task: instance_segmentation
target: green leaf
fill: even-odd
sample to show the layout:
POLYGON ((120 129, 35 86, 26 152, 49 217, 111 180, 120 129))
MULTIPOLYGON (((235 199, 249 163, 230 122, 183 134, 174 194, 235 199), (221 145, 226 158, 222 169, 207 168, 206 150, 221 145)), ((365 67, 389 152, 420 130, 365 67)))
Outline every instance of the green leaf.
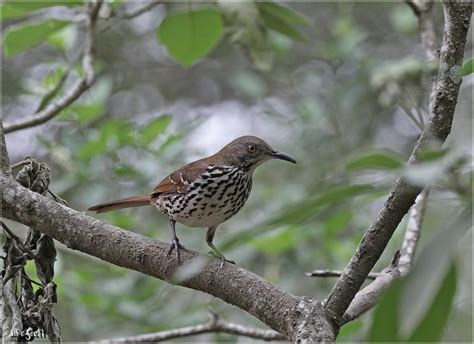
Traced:
POLYGON ((288 37, 294 40, 300 41, 304 41, 306 39, 304 35, 284 21, 279 18, 272 15, 272 14, 265 12, 261 12, 261 16, 265 23, 267 27, 288 37))
POLYGON ((170 55, 180 63, 185 66, 190 66, 195 62, 209 53, 216 45, 222 36, 223 26, 220 14, 215 8, 204 8, 202 9, 176 12, 165 17, 158 28, 157 34, 161 43, 165 45, 170 55))
POLYGON ((9 19, 21 17, 25 15, 25 11, 21 9, 16 8, 7 4, 2 4, 0 7, 1 18, 3 22, 5 19, 9 19))
POLYGON ((71 22, 67 21, 62 21, 53 19, 49 19, 42 22, 13 27, 6 32, 4 36, 4 52, 6 57, 8 57, 31 48, 46 40, 51 34, 63 28, 71 22))
POLYGON ((473 58, 471 58, 471 59, 464 63, 464 65, 462 69, 462 75, 465 76, 470 74, 474 72, 474 65, 473 58))
POLYGON ((449 226, 441 225, 444 228, 439 233, 428 242, 420 253, 404 283, 403 297, 400 303, 401 314, 400 323, 400 329, 406 339, 410 338, 423 321, 423 320, 432 310, 433 304, 437 305, 439 292, 450 269, 458 249, 458 244, 465 234, 472 226, 472 211, 470 207, 466 207, 449 226))
POLYGON ((457 275, 456 271, 456 267, 454 263, 452 263, 451 267, 445 277, 424 318, 412 334, 409 340, 411 342, 439 342, 443 333, 450 311, 452 307, 456 290, 457 275))
POLYGON ((271 254, 277 254, 288 250, 296 246, 296 241, 295 232, 298 227, 296 226, 287 226, 289 227, 276 229, 257 237, 250 242, 257 250, 271 254))
POLYGON ((104 103, 93 103, 91 104, 77 104, 72 106, 70 110, 74 111, 77 119, 81 124, 85 124, 94 120, 101 116, 104 111, 104 103))
POLYGON ((303 16, 289 8, 281 4, 274 2, 257 2, 258 8, 264 13, 271 15, 276 18, 280 19, 280 20, 290 24, 299 24, 308 25, 308 20, 303 16))
POLYGON ((8 0, 10 1, 4 1, 1 6, 2 20, 7 19, 16 18, 25 16, 31 12, 41 9, 49 7, 58 6, 65 6, 69 7, 83 4, 82 0, 55 1, 47 1, 37 0, 21 1, 15 0, 17 1, 8 0))
POLYGON ((358 156, 352 159, 346 163, 346 169, 349 171, 353 171, 367 169, 394 169, 402 167, 404 164, 404 159, 399 155, 389 151, 372 151, 358 156))
POLYGON ((314 214, 320 208, 327 205, 335 204, 335 203, 355 196, 372 192, 376 190, 372 186, 364 184, 357 185, 343 185, 332 187, 324 191, 312 198, 289 206, 287 208, 282 214, 270 221, 269 226, 279 225, 292 223, 296 224, 305 220, 314 214))
POLYGON ((325 233, 328 237, 332 237, 341 230, 345 229, 348 224, 352 218, 352 212, 347 209, 342 209, 342 210, 333 214, 324 220, 324 225, 325 233))
POLYGON ((439 149, 425 149, 420 151, 418 155, 418 160, 420 161, 424 161, 424 162, 436 160, 446 156, 449 150, 448 148, 443 148, 439 149))
POLYGON ((69 74, 69 71, 65 71, 60 69, 58 73, 55 73, 59 75, 53 75, 52 78, 54 78, 58 77, 59 79, 51 90, 44 95, 36 111, 36 112, 40 112, 41 111, 58 95, 62 88, 69 74))
POLYGON ((397 281, 387 292, 382 298, 376 308, 374 314, 374 319, 368 334, 367 342, 396 342, 401 340, 398 336, 399 324, 399 302, 401 294, 401 281, 397 281))
POLYGON ((165 115, 152 120, 146 125, 144 127, 141 132, 142 139, 145 144, 149 144, 150 143, 166 130, 171 122, 171 116, 165 115))

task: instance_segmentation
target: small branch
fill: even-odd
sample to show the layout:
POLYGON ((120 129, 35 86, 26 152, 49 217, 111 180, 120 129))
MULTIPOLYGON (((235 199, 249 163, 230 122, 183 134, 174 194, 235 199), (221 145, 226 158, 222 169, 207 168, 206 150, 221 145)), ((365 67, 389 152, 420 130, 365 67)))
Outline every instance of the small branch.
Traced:
POLYGON ((421 229, 427 202, 427 198, 429 193, 428 189, 424 189, 418 196, 414 205, 410 211, 401 251, 400 261, 399 262, 398 267, 402 276, 405 276, 410 270, 414 257, 416 249, 421 233, 421 229))
POLYGON ((395 254, 389 267, 385 268, 373 282, 358 292, 351 303, 341 320, 342 325, 359 317, 377 304, 380 298, 384 293, 401 274, 397 266, 400 256, 399 250, 395 254))
POLYGON ((4 129, 5 134, 19 130, 36 126, 44 123, 55 117, 64 109, 80 97, 85 91, 91 87, 95 80, 95 75, 93 67, 93 63, 95 52, 95 38, 94 38, 96 23, 98 17, 98 13, 102 4, 103 0, 98 0, 95 2, 89 2, 89 16, 87 26, 85 47, 82 62, 84 73, 83 77, 76 82, 64 96, 48 106, 43 110, 34 114, 5 124, 4 129))
POLYGON ((217 314, 211 310, 209 310, 209 315, 210 319, 207 323, 158 332, 126 337, 107 340, 103 340, 98 342, 89 342, 93 343, 109 344, 116 343, 129 343, 152 342, 158 342, 183 337, 208 333, 225 333, 268 341, 285 340, 286 338, 276 331, 246 327, 239 324, 228 322, 221 320, 217 314))
MULTIPOLYGON (((338 277, 342 275, 343 271, 341 270, 331 270, 325 269, 327 270, 313 270, 315 271, 305 273, 306 276, 313 277, 338 277)), ((375 279, 381 275, 381 273, 375 272, 370 272, 367 277, 367 279, 375 280, 375 279)))
POLYGON ((131 19, 135 18, 148 11, 149 11, 155 7, 163 2, 162 0, 152 0, 152 1, 148 3, 129 12, 121 14, 119 16, 124 19, 131 19))
MULTIPOLYGON (((405 1, 412 9, 415 15, 417 16, 419 29, 421 36, 421 40, 424 47, 426 60, 427 60, 428 64, 434 64, 438 63, 438 56, 437 49, 438 47, 436 33, 433 19, 431 13, 435 1, 407 0, 405 1)), ((431 87, 429 97, 429 108, 431 108, 436 91, 437 79, 436 75, 433 75, 431 79, 431 87)))
POLYGON ((405 114, 413 123, 420 131, 420 132, 423 131, 424 127, 424 125, 422 121, 415 117, 412 111, 405 106, 404 106, 401 104, 399 104, 399 105, 405 114))
MULTIPOLYGON (((376 218, 366 233, 349 263, 324 302, 327 315, 336 329, 342 324, 342 318, 368 275, 382 254, 398 225, 415 201, 422 188, 416 185, 412 185, 400 177, 395 183, 387 199, 376 218)), ((413 150, 408 163, 409 165, 417 163, 419 152, 427 147, 433 148, 440 147, 450 132, 457 100, 462 79, 460 74, 466 40, 472 12, 472 2, 451 2, 445 1, 443 5, 445 20, 443 40, 440 57, 440 64, 435 95, 430 110, 430 118, 413 150)))
POLYGON ((9 167, 13 170, 22 167, 27 164, 31 163, 31 159, 30 157, 26 157, 25 159, 14 164, 9 167))

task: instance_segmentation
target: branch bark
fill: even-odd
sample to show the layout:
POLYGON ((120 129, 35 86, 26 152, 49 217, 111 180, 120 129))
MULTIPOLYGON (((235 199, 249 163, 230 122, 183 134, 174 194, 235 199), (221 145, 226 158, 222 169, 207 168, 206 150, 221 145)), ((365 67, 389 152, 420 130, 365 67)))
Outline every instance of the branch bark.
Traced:
POLYGON ((401 250, 401 254, 398 266, 401 276, 407 275, 411 268, 419 239, 421 235, 421 230, 429 192, 428 189, 424 189, 418 196, 416 199, 415 205, 411 208, 403 241, 401 250))
POLYGON ((216 313, 210 311, 210 319, 207 323, 158 332, 133 336, 131 336, 89 343, 105 344, 124 343, 158 342, 183 337, 208 333, 213 333, 217 332, 230 334, 268 341, 284 340, 285 338, 279 333, 275 331, 246 327, 239 324, 228 322, 220 319, 216 313))
POLYGON ((89 2, 89 11, 88 20, 86 28, 86 36, 85 45, 82 62, 84 73, 82 78, 78 80, 64 96, 48 106, 43 110, 34 114, 5 124, 4 129, 5 134, 27 128, 33 127, 44 123, 55 117, 64 109, 75 101, 88 89, 92 86, 95 80, 95 73, 93 67, 93 63, 95 52, 95 29, 99 11, 104 0, 98 0, 95 2, 89 2))
POLYGON ((293 296, 256 275, 240 267, 228 264, 221 267, 221 262, 217 260, 203 266, 198 272, 184 280, 176 280, 176 274, 180 268, 193 262, 206 261, 207 256, 188 250, 183 251, 181 257, 182 264, 178 265, 174 255, 167 255, 169 245, 110 225, 64 206, 22 187, 11 179, 2 175, 1 180, 3 188, 3 217, 43 230, 41 231, 63 243, 68 247, 97 257, 116 265, 145 273, 169 282, 213 295, 248 312, 290 340, 305 343, 335 340, 333 329, 327 321, 321 303, 310 298, 293 296))
POLYGON ((374 281, 357 293, 353 300, 341 319, 341 323, 344 324, 353 320, 359 317, 368 310, 376 305, 380 298, 393 283, 397 279, 401 276, 400 272, 397 265, 398 265, 400 255, 399 251, 397 251, 390 265, 382 271, 374 281))
MULTIPOLYGON (((377 217, 365 234, 355 253, 341 276, 324 302, 326 311, 333 325, 337 328, 342 324, 342 318, 361 286, 380 257, 401 220, 415 201, 416 197, 422 190, 421 186, 411 185, 405 180, 400 177, 396 182, 377 217)), ((443 2, 445 21, 443 40, 440 58, 440 67, 437 80, 436 92, 430 110, 430 119, 414 148, 407 164, 415 164, 420 151, 428 147, 433 148, 439 147, 445 140, 450 131, 457 99, 461 82, 461 69, 466 39, 472 11, 472 2, 443 2)))

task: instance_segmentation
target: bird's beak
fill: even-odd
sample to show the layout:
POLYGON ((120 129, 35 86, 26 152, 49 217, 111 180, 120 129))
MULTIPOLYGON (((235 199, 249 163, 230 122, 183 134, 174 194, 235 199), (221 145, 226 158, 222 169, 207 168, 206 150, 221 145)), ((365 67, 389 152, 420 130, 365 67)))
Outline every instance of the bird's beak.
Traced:
POLYGON ((296 160, 294 159, 290 156, 284 153, 276 151, 272 151, 271 156, 274 158, 287 161, 292 163, 296 164, 296 160))

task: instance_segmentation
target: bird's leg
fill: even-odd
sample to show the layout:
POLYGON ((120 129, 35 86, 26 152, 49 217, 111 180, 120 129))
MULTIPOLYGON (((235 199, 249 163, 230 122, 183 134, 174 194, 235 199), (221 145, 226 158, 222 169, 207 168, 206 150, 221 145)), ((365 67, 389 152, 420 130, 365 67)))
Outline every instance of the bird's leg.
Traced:
POLYGON ((214 246, 213 241, 214 235, 217 228, 217 226, 213 226, 215 227, 209 227, 206 233, 206 241, 208 245, 212 250, 211 254, 215 256, 217 258, 222 260, 222 262, 221 266, 222 266, 224 262, 229 262, 227 263, 235 264, 235 262, 231 260, 227 260, 223 254, 214 246))
POLYGON ((168 252, 168 256, 176 247, 176 254, 178 262, 179 264, 180 260, 180 249, 185 249, 185 247, 184 246, 180 244, 178 237, 176 235, 175 225, 176 221, 171 219, 170 218, 170 223, 172 231, 172 242, 168 252))

